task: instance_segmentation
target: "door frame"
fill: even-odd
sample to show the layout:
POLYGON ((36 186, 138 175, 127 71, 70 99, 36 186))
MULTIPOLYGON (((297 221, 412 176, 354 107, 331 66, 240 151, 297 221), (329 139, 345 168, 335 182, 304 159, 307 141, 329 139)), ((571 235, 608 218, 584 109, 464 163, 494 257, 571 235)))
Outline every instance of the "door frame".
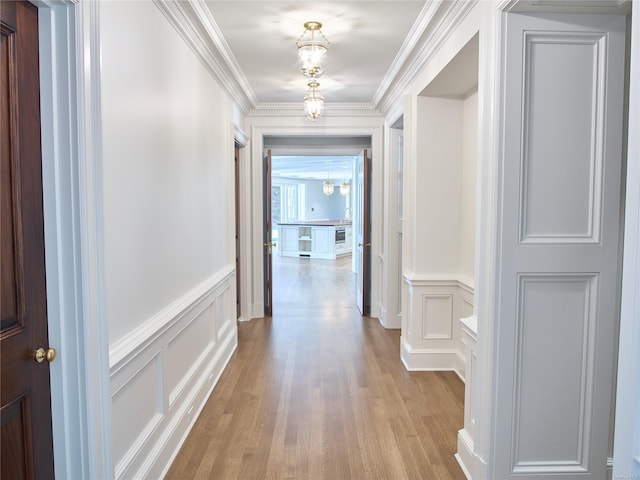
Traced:
MULTIPOLYGON (((251 231, 247 233, 251 240, 243 257, 251 266, 252 276, 242 284, 249 304, 248 318, 261 318, 264 312, 263 271, 263 202, 262 167, 265 136, 371 136, 372 201, 371 206, 372 229, 371 234, 371 309, 370 316, 377 318, 379 313, 381 262, 381 232, 383 199, 382 169, 383 121, 380 117, 359 118, 357 124, 348 122, 341 118, 326 118, 327 123, 335 119, 335 124, 325 125, 319 130, 317 124, 300 125, 300 118, 291 119, 291 125, 282 125, 283 118, 278 119, 280 125, 265 125, 255 124, 250 127, 251 143, 251 160, 248 174, 251 184, 252 196, 247 214, 251 231)), ((257 123, 259 119, 250 119, 257 123)))
POLYGON ((42 148, 48 322, 50 344, 58 350, 59 356, 50 366, 55 475, 59 478, 109 478, 114 475, 111 457, 110 398, 107 327, 104 318, 103 291, 101 173, 101 126, 99 68, 99 3, 70 0, 34 0, 39 10, 42 148))

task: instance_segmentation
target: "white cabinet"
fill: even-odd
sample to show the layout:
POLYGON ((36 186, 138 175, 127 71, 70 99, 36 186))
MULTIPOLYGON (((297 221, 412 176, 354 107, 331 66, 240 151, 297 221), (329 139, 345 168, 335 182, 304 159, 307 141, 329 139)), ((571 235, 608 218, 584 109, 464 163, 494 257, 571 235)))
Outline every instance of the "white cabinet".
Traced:
POLYGON ((351 253, 352 240, 351 225, 341 225, 287 224, 285 225, 279 225, 279 246, 278 251, 280 256, 299 257, 306 257, 322 259, 335 259, 339 256, 346 255, 351 253), (344 235, 337 235, 335 230, 344 231, 344 235))
POLYGON ((279 251, 281 255, 285 255, 285 253, 295 253, 297 256, 298 248, 298 227, 294 226, 280 226, 279 239, 279 251))
POLYGON ((334 231, 335 231, 334 227, 312 227, 312 256, 316 258, 335 258, 333 251, 333 247, 335 234, 334 231))

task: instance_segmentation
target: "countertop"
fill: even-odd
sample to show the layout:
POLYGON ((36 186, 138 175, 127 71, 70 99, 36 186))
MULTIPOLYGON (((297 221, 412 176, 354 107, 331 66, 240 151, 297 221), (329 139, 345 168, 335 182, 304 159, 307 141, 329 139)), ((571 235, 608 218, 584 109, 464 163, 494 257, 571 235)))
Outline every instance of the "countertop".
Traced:
POLYGON ((352 225, 352 221, 348 220, 311 220, 307 221, 303 221, 291 222, 279 223, 276 225, 301 226, 337 226, 352 225))

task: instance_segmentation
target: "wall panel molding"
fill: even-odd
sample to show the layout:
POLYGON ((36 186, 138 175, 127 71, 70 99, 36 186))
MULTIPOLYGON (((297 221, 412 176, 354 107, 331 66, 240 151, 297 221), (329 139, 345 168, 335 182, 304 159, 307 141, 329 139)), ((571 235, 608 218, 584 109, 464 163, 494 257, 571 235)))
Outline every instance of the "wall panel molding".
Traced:
POLYGON ((524 36, 524 63, 522 103, 522 119, 520 225, 520 242, 527 244, 555 243, 566 244, 585 244, 599 243, 602 217, 603 164, 605 160, 603 136, 598 133, 603 131, 605 123, 607 46, 606 34, 597 33, 554 32, 525 31, 524 36), (555 106, 559 100, 567 104, 566 115, 572 114, 572 120, 563 117, 555 106), (551 137, 556 139, 552 149, 538 139, 551 137), (570 61, 574 63, 570 72, 557 67, 570 61))
POLYGON ((166 472, 238 344, 235 317, 234 269, 226 268, 185 294, 141 326, 129 338, 111 347, 114 354, 110 375, 112 408, 113 449, 116 478, 161 478, 166 472))
POLYGON ((234 267, 229 265, 224 269, 211 277, 167 306, 151 318, 142 324, 125 337, 116 341, 110 346, 109 353, 110 370, 113 372, 118 370, 123 362, 129 361, 129 357, 137 355, 182 317, 188 314, 192 308, 205 308, 207 299, 218 291, 229 287, 231 280, 235 275, 234 267))
POLYGON ((422 340, 450 340, 453 338, 454 312, 453 308, 454 300, 454 293, 448 294, 426 294, 422 296, 422 340))
POLYGON ((518 274, 516 345, 516 363, 514 373, 514 418, 512 434, 512 473, 584 473, 589 471, 590 428, 591 424, 595 354, 594 332, 597 306, 597 274, 518 274), (539 332, 555 332, 551 336, 539 332), (540 438, 548 438, 546 442, 540 442, 540 438))
POLYGON ((473 289, 464 278, 451 275, 447 275, 439 277, 431 276, 404 275, 403 304, 401 350, 401 358, 407 370, 414 371, 445 370, 454 371, 464 380, 465 376, 465 347, 459 320, 462 316, 462 312, 468 312, 469 306, 473 312, 473 289))

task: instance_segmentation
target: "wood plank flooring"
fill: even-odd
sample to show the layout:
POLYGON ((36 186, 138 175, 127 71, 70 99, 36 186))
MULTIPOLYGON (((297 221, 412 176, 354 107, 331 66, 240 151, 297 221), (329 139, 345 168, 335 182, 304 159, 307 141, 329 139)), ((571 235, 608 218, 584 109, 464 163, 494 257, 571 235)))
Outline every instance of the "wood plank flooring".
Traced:
POLYGON ((463 426, 464 385, 453 372, 407 372, 400 360, 399 331, 382 329, 377 319, 361 317, 354 304, 355 288, 349 257, 335 261, 282 258, 274 256, 274 316, 239 324, 239 346, 167 475, 166 479, 364 479, 465 479, 454 457, 457 431, 463 426))

